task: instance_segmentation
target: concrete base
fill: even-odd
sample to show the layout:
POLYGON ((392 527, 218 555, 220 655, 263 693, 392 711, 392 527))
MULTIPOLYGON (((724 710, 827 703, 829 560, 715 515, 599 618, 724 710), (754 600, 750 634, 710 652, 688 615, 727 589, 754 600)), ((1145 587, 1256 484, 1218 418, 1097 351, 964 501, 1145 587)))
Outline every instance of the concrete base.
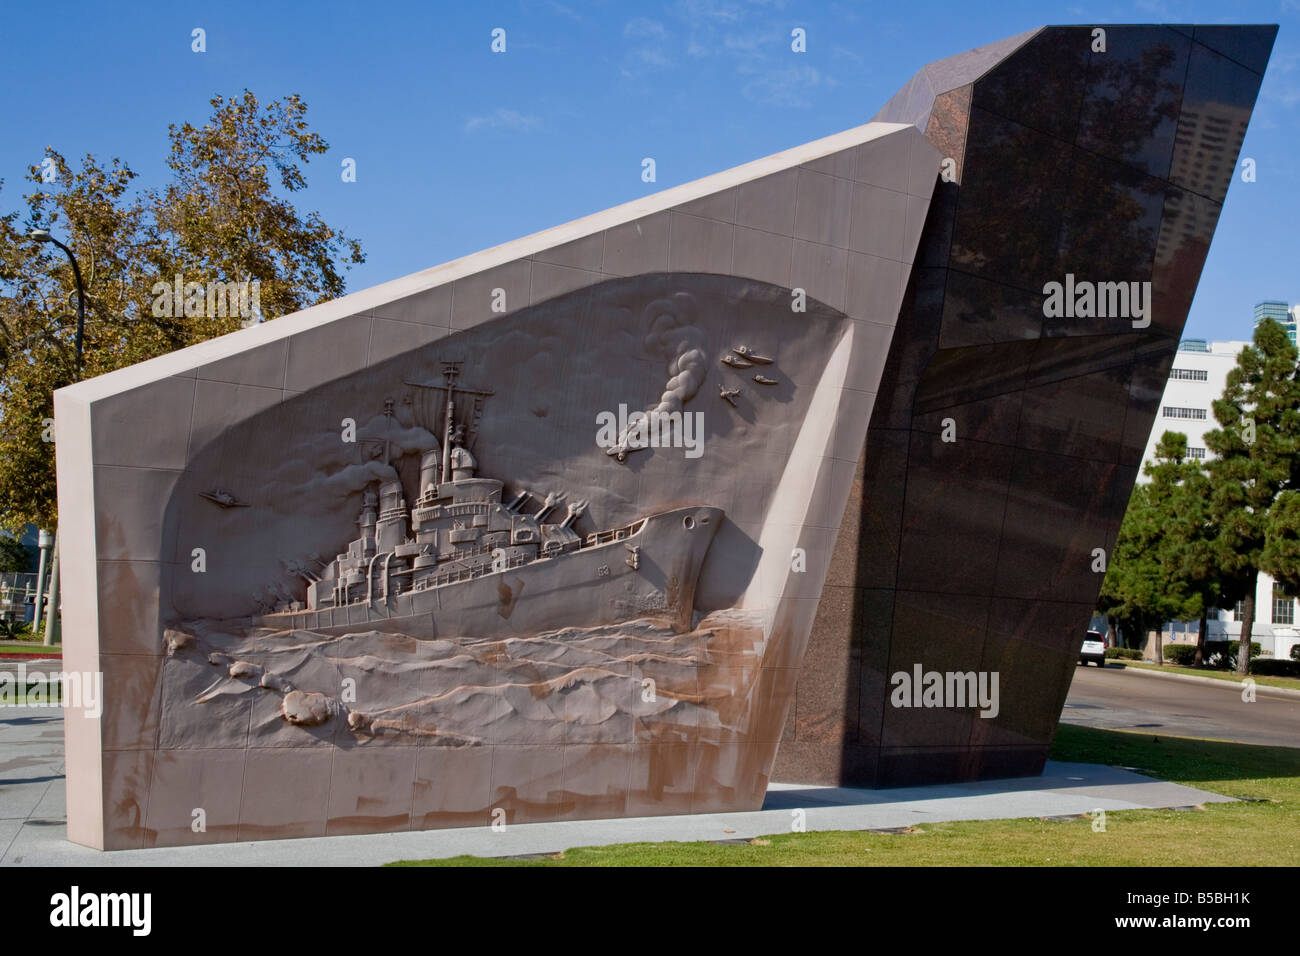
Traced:
POLYGON ((513 825, 500 833, 484 827, 101 852, 66 842, 61 713, 57 708, 6 708, 0 712, 0 866, 371 866, 402 859, 446 858, 459 855, 502 856, 553 852, 578 846, 647 841, 734 840, 790 832, 793 809, 803 809, 807 831, 884 829, 943 821, 1080 815, 1102 808, 1106 811, 1186 806, 1215 802, 1232 802, 1232 798, 1104 766, 1049 761, 1041 777, 879 790, 773 784, 760 811, 513 825))

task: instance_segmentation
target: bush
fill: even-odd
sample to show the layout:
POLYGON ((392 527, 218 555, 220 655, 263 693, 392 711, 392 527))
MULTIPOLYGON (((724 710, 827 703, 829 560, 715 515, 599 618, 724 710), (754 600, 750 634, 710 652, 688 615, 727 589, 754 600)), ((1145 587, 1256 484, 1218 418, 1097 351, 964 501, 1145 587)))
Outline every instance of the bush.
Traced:
MULTIPOLYGON (((1239 642, 1235 641, 1207 641, 1205 647, 1205 663, 1209 666, 1221 669, 1236 669, 1236 654, 1239 642)), ((1252 661, 1261 653, 1260 643, 1252 641, 1250 654, 1252 661)))
POLYGON ((27 622, 13 623, 6 620, 0 619, 0 639, 9 640, 27 640, 32 638, 31 628, 31 624, 27 622))
POLYGON ((1105 654, 1106 658, 1111 659, 1140 660, 1143 654, 1140 650, 1125 648, 1112 647, 1106 649, 1105 654))
POLYGON ((1300 661, 1267 659, 1251 660, 1249 672, 1253 675, 1264 676, 1295 677, 1300 678, 1300 661))
POLYGON ((1296 644, 1291 647, 1289 657, 1294 661, 1300 662, 1300 644, 1296 644))
POLYGON ((1163 647, 1163 655, 1165 660, 1176 665, 1191 666, 1194 662, 1197 649, 1195 645, 1183 644, 1171 644, 1163 647))

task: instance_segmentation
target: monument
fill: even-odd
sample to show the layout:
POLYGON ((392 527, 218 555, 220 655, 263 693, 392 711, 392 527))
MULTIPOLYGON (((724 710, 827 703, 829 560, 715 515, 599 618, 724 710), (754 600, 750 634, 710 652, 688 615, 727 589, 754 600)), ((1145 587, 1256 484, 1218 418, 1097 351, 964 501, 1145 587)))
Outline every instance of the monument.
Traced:
POLYGON ((924 67, 874 118, 916 124, 949 161, 936 186, 861 456, 775 769, 776 780, 883 787, 1041 772, 1188 312, 1276 34, 1274 26, 1047 27, 924 67), (1001 705, 997 718, 981 718, 975 708, 892 706, 893 680, 918 664, 938 673, 998 674, 1001 705), (1054 309, 1054 293, 1075 307, 1054 309))
POLYGON ((103 714, 66 716, 69 839, 104 849, 598 817, 756 809, 771 779, 878 784, 1035 773, 1048 746, 1101 577, 1088 568, 1093 549, 1111 547, 1271 47, 1274 28, 1106 27, 1102 54, 1090 27, 1039 29, 926 68, 870 123, 607 211, 59 391, 56 424, 65 599, 65 669, 104 672, 103 714), (911 672, 974 675, 969 699, 890 706, 891 679, 911 672), (1098 283, 1112 311, 1047 317, 1045 284, 1098 283))

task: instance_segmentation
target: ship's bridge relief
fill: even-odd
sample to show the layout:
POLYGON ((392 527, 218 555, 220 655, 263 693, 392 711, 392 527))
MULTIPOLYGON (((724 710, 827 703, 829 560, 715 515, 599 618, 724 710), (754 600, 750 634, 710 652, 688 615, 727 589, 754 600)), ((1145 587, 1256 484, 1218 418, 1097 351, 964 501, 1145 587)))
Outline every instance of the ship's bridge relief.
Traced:
MULTIPOLYGON (((469 389, 471 414, 466 421, 457 421, 459 363, 444 363, 445 398, 439 430, 443 444, 421 453, 418 498, 409 510, 401 480, 376 481, 364 491, 356 538, 317 573, 298 563, 294 570, 306 583, 305 601, 283 602, 260 619, 263 624, 280 627, 349 628, 440 613, 453 619, 480 605, 496 605, 502 592, 512 595, 504 604, 514 614, 514 589, 542 599, 546 614, 567 610, 560 596, 573 588, 599 582, 602 592, 586 599, 585 619, 602 622, 632 608, 671 616, 681 627, 689 626, 695 582, 722 514, 718 508, 691 508, 640 518, 624 526, 581 534, 573 526, 586 513, 587 500, 569 500, 567 492, 550 492, 540 497, 524 487, 503 503, 504 481, 476 476, 477 460, 466 446, 489 391, 469 389), (510 585, 502 581, 496 591, 465 590, 468 581, 518 571, 510 585), (593 555, 583 563, 569 560, 579 554, 593 555)), ((391 465, 389 443, 383 442, 383 464, 391 465)), ((393 400, 386 401, 385 415, 391 417, 393 400)))
MULTIPOLYGON (((628 621, 661 600, 650 591, 693 577, 688 568, 673 567, 678 546, 717 532, 713 559, 697 554, 699 580, 672 598, 682 606, 698 582, 700 614, 733 606, 745 596, 761 557, 761 528, 775 500, 777 470, 805 423, 814 384, 823 381, 832 346, 851 332, 845 314, 817 301, 791 326, 787 288, 736 277, 674 274, 610 279, 590 293, 564 295, 463 331, 297 394, 219 433, 196 454, 167 505, 166 533, 177 556, 208 542, 208 576, 174 575, 162 600, 172 621, 261 619, 269 614, 355 611, 332 618, 368 616, 367 601, 387 620, 404 613, 392 599, 486 576, 487 582, 433 600, 442 625, 459 627, 466 593, 484 588, 511 613, 509 631, 521 634, 538 590, 530 563, 553 559, 572 565, 550 599, 565 607, 565 590, 599 579, 610 586, 591 599, 619 605, 628 621), (638 446, 620 468, 590 436, 590 416, 622 406, 702 415, 710 452, 693 460, 638 446), (780 385, 739 388, 736 367, 717 361, 727 356, 764 368, 780 385), (609 544, 618 551, 579 571, 573 557, 609 544), (632 575, 646 583, 645 600, 622 593, 632 575), (633 535, 663 536, 668 551, 627 539, 633 535), (519 600, 495 594, 503 570, 519 600), (694 517, 700 507, 726 512, 708 523, 694 517), (602 332, 578 341, 573 322, 602 332), (340 439, 338 421, 355 423, 340 439), (728 394, 714 399, 710 383, 728 394)), ((785 496, 787 501, 814 493, 811 483, 785 496)), ((267 625, 315 627, 278 618, 267 625)))

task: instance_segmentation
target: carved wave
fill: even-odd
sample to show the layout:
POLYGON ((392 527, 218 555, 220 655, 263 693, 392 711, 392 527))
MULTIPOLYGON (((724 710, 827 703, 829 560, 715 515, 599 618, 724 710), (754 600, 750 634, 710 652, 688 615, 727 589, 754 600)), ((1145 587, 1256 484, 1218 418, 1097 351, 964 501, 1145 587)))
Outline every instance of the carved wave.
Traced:
POLYGON ((395 743, 458 747, 504 744, 628 743, 648 739, 720 740, 746 731, 749 695, 756 682, 765 646, 762 613, 725 609, 702 618, 692 630, 680 634, 650 618, 591 628, 561 628, 522 638, 417 640, 404 635, 374 631, 336 636, 302 630, 238 629, 203 622, 170 633, 164 671, 161 747, 213 747, 215 734, 234 746, 294 746, 327 741, 343 746, 395 743))

